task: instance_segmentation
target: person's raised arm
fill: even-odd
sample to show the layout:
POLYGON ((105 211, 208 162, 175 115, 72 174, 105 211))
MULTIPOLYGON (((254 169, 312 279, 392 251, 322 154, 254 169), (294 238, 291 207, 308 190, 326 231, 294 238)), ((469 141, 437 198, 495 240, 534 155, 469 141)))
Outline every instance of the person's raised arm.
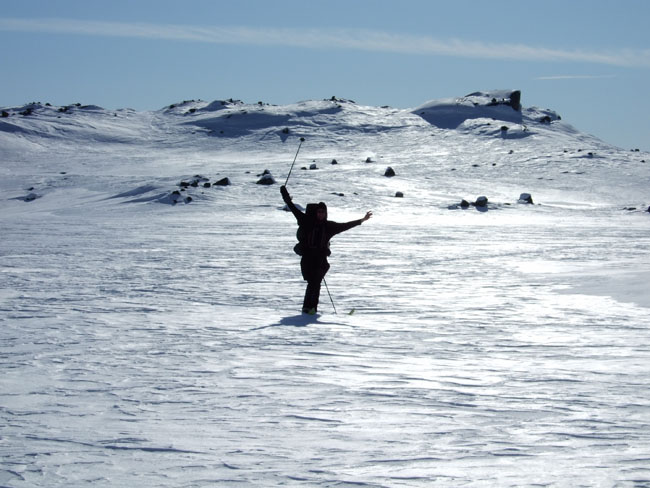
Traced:
POLYGON ((286 188, 283 184, 280 188, 280 190, 283 200, 294 215, 300 224, 303 217, 304 217, 304 213, 300 211, 292 201, 291 197, 286 188))

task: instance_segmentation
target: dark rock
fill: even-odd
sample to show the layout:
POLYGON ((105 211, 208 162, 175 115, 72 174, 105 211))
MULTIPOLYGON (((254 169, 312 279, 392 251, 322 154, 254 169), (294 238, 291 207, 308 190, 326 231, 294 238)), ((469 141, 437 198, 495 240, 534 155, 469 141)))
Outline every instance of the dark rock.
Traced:
POLYGON ((522 193, 519 198, 518 203, 529 204, 533 204, 533 200, 531 195, 528 193, 522 193))
POLYGON ((488 198, 485 196, 479 196, 476 201, 474 205, 477 207, 486 207, 488 203, 488 198))
POLYGON ((470 207, 470 203, 467 201, 463 199, 460 203, 451 205, 447 207, 449 210, 466 209, 470 207))
MULTIPOLYGON (((499 93, 499 99, 493 97, 485 106, 493 106, 504 105, 512 107, 516 111, 521 111, 521 90, 516 90, 509 93, 499 93)), ((476 92, 466 96, 484 96, 488 95, 487 93, 476 92)), ((480 105, 477 101, 473 104, 476 106, 480 105)))
POLYGON ((181 198, 181 192, 177 190, 174 190, 169 196, 169 201, 172 205, 176 205, 181 198))
POLYGON ((385 172, 384 175, 384 176, 389 177, 394 177, 396 174, 394 170, 390 167, 388 167, 385 172))
POLYGON ((214 183, 214 186, 227 186, 231 185, 231 181, 230 180, 228 177, 225 177, 221 179, 214 183))
POLYGON ((331 164, 334 165, 338 164, 337 160, 336 159, 332 159, 331 164))
POLYGON ((209 178, 207 178, 201 175, 196 175, 190 180, 184 180, 179 183, 179 186, 182 188, 194 187, 195 188, 199 186, 199 183, 205 183, 209 182, 209 178))
POLYGON ((262 175, 262 176, 256 183, 260 185, 271 185, 276 183, 275 179, 273 177, 270 173, 270 172, 262 175))
POLYGON ((397 193, 396 191, 395 197, 398 198, 403 198, 404 196, 403 192, 399 191, 397 193))
POLYGON ((516 90, 510 93, 509 105, 515 110, 517 111, 521 111, 521 92, 520 90, 516 90))

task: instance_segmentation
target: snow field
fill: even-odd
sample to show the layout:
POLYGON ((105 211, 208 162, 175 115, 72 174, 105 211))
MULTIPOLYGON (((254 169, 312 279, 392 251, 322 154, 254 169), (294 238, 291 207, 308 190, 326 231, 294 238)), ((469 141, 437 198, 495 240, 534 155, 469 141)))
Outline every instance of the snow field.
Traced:
POLYGON ((650 220, 645 213, 622 208, 643 203, 648 180, 646 168, 623 152, 566 128, 510 141, 469 131, 442 131, 397 112, 385 124, 398 129, 374 128, 370 120, 382 111, 368 106, 330 114, 317 102, 310 119, 309 104, 300 105, 303 126, 315 131, 301 150, 289 187, 295 202, 327 201, 331 219, 345 222, 374 210, 373 219, 333 239, 329 286, 339 314, 334 314, 323 287, 319 317, 299 316, 304 287, 293 248, 296 226, 292 215, 283 211, 278 186, 255 186, 256 174, 268 167, 281 184, 298 145, 272 138, 262 123, 229 141, 197 133, 160 114, 129 113, 119 132, 92 117, 104 137, 91 143, 83 135, 54 140, 24 135, 5 150, 2 185, 5 210, 2 215, 0 311, 0 485, 5 486, 405 486, 649 486, 650 320, 646 293, 650 220), (158 202, 182 180, 196 173, 231 177, 232 187, 192 190, 193 203, 169 205, 158 202), (489 209, 448 210, 449 205, 484 194, 491 198, 489 209), (583 157, 576 149, 588 139, 598 156, 583 157), (516 204, 519 193, 532 192, 536 205, 516 204), (19 199, 30 186, 41 196, 30 203, 19 199), (398 172, 394 179, 381 176, 389 164, 398 172), (46 156, 33 146, 51 144, 46 156), (316 160, 319 170, 299 170, 316 160), (347 117, 338 126, 330 116, 347 117))

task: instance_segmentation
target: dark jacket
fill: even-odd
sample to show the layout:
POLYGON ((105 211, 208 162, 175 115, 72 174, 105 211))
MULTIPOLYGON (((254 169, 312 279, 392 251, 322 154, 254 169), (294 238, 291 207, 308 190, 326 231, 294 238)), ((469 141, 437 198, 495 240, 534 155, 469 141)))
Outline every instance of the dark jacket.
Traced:
POLYGON ((350 229, 362 223, 363 219, 356 220, 344 223, 339 223, 327 220, 327 213, 324 221, 318 221, 316 217, 316 213, 319 207, 324 209, 327 212, 327 206, 322 202, 316 204, 312 203, 307 205, 306 212, 299 210, 291 200, 291 198, 284 185, 281 189, 283 200, 294 215, 298 223, 299 227, 297 234, 301 251, 299 254, 306 257, 311 256, 321 256, 326 257, 330 255, 329 244, 330 239, 335 235, 350 229))

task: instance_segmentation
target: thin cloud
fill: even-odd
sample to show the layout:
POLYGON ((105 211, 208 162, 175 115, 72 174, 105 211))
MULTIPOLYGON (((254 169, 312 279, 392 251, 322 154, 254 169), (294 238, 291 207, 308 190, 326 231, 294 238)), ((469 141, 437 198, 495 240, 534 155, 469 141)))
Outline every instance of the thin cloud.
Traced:
POLYGON ((554 75, 552 76, 544 76, 533 78, 536 80, 579 80, 602 79, 607 79, 616 78, 616 75, 554 75))
POLYGON ((650 67, 650 50, 623 50, 599 51, 554 49, 520 44, 476 42, 459 39, 442 40, 426 36, 414 36, 367 30, 337 29, 329 30, 317 29, 227 27, 220 26, 204 27, 183 25, 115 22, 66 19, 32 19, 0 18, 0 30, 9 31, 51 33, 183 41, 222 44, 296 47, 310 49, 334 49, 351 50, 488 59, 538 61, 575 62, 631 67, 650 67))

